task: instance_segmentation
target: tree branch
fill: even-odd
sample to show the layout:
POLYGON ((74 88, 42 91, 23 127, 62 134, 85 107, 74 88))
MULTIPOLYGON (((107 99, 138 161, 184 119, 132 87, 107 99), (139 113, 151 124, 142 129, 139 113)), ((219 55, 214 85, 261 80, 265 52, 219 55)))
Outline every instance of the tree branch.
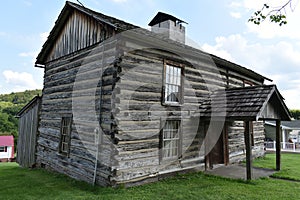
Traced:
POLYGON ((263 22, 264 22, 268 17, 271 22, 278 23, 280 27, 281 26, 287 24, 286 15, 286 7, 289 5, 291 11, 292 11, 293 13, 294 9, 292 6, 292 1, 294 0, 289 0, 281 6, 277 7, 270 8, 270 6, 266 4, 263 5, 262 9, 258 10, 259 11, 254 12, 254 15, 250 17, 249 22, 253 22, 254 24, 259 25, 263 22))

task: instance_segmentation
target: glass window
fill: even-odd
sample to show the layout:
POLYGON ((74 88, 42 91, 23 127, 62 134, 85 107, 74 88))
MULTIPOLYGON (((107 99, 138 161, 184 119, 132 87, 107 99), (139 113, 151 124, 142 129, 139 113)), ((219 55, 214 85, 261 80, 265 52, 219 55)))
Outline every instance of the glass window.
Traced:
POLYGON ((5 146, 1 146, 0 148, 0 152, 7 152, 7 147, 5 146))
POLYGON ((162 133, 162 157, 163 159, 170 158, 174 158, 179 156, 179 152, 180 132, 180 120, 167 120, 164 126, 162 133))
POLYGON ((181 88, 182 90, 182 82, 181 78, 182 72, 182 68, 173 66, 167 64, 165 67, 165 79, 164 84, 165 82, 164 101, 166 103, 181 103, 182 93, 181 88))

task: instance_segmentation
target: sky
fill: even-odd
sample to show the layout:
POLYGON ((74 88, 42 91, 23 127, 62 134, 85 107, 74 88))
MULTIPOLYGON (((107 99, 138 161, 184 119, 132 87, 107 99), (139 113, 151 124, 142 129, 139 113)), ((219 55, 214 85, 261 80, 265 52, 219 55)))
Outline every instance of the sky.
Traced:
MULTIPOLYGON (((200 49, 241 65, 273 80, 273 82, 266 82, 266 84, 276 84, 289 109, 300 109, 300 7, 298 0, 294 0, 292 6, 286 8, 288 24, 281 27, 268 21, 259 26, 249 23, 248 19, 254 12, 262 7, 263 3, 267 3, 271 6, 278 6, 288 0, 221 0, 217 1, 203 0, 191 0, 185 1, 177 0, 79 0, 84 6, 107 15, 115 17, 144 28, 148 28, 148 24, 158 11, 166 12, 187 22, 186 29, 188 38, 198 44, 200 49)), ((43 69, 34 67, 35 60, 65 3, 63 0, 14 0, 14 1, 1 1, 0 12, 0 94, 15 92, 33 89, 43 89, 43 69)))

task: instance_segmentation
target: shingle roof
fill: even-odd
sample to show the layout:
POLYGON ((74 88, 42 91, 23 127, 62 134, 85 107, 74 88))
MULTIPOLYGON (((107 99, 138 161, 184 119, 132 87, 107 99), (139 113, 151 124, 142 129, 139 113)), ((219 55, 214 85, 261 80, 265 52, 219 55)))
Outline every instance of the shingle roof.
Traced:
MULTIPOLYGON (((71 2, 67 1, 65 6, 61 12, 53 28, 50 33, 48 38, 38 56, 35 64, 39 67, 43 64, 51 49, 56 38, 59 34, 61 29, 64 27, 65 23, 69 16, 73 11, 73 10, 77 10, 95 19, 100 23, 105 23, 110 25, 115 28, 121 32, 127 30, 137 29, 136 32, 138 32, 144 36, 144 38, 149 36, 153 36, 160 39, 162 41, 169 43, 175 47, 184 48, 180 51, 188 49, 193 52, 197 54, 204 54, 210 57, 215 63, 235 72, 238 72, 253 78, 262 82, 265 80, 273 81, 266 77, 240 65, 231 62, 224 59, 211 54, 209 54, 200 50, 178 42, 172 41, 170 39, 164 38, 160 35, 154 33, 145 29, 141 28, 137 26, 104 14, 100 13, 71 2)), ((178 18, 174 17, 178 20, 178 18)))
POLYGON ((250 120, 267 119, 271 119, 290 120, 291 116, 288 109, 285 104, 282 97, 277 89, 275 85, 259 85, 261 86, 256 86, 240 88, 235 88, 223 90, 218 90, 212 93, 208 99, 201 104, 200 109, 200 117, 208 117, 225 118, 229 120, 250 120))
MULTIPOLYGON (((291 121, 283 121, 281 122, 281 126, 285 128, 285 129, 294 130, 300 130, 300 120, 293 120, 291 121)), ((273 126, 277 126, 275 125, 277 124, 272 121, 266 121, 266 124, 273 126)))

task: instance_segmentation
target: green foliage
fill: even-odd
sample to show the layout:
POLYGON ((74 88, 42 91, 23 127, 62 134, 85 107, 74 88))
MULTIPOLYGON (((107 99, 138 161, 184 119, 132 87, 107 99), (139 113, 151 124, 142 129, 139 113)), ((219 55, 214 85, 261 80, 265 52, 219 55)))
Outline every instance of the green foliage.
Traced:
POLYGON ((19 92, 15 93, 14 92, 10 94, 0 94, 0 102, 2 101, 6 102, 10 102, 14 104, 23 104, 23 105, 28 103, 33 97, 37 95, 41 95, 41 90, 37 90, 39 89, 35 90, 27 90, 23 92, 19 92))
POLYGON ((296 119, 300 120, 300 110, 295 109, 291 109, 293 110, 290 110, 290 112, 293 118, 296 119))
POLYGON ((294 0, 288 0, 286 3, 281 6, 277 7, 273 7, 271 8, 268 4, 264 4, 262 8, 263 9, 257 10, 259 11, 254 12, 253 17, 252 15, 248 21, 253 23, 257 25, 259 25, 268 18, 272 23, 276 23, 280 26, 287 24, 286 15, 285 16, 286 11, 286 7, 289 5, 291 10, 293 10, 292 5, 292 1, 294 0))

